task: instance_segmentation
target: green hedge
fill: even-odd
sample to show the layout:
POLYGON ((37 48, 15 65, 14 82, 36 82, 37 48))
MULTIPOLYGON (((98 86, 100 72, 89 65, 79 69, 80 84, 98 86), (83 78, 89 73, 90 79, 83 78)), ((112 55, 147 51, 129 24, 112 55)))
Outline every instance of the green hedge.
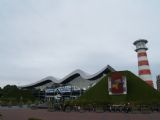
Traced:
POLYGON ((35 118, 30 118, 27 120, 41 120, 43 119, 35 118))
POLYGON ((127 94, 125 95, 109 95, 108 92, 108 82, 107 78, 112 74, 110 73, 99 81, 95 86, 91 88, 83 95, 76 101, 74 101, 78 103, 76 104, 88 104, 92 103, 99 104, 124 104, 130 102, 128 103, 135 104, 159 104, 160 102, 160 93, 152 87, 147 84, 141 79, 132 73, 128 71, 120 71, 122 74, 126 76, 127 80, 127 94))

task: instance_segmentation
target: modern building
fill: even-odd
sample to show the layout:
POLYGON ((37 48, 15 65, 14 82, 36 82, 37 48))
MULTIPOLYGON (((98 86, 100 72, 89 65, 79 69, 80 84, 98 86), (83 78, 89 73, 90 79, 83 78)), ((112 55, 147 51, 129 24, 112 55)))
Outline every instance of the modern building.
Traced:
POLYGON ((156 80, 157 86, 157 90, 160 91, 160 75, 157 76, 157 82, 156 80))
POLYGON ((136 50, 135 51, 137 52, 138 62, 138 67, 139 77, 143 80, 149 85, 153 87, 153 83, 151 75, 151 72, 148 60, 146 51, 149 49, 146 47, 146 45, 148 42, 148 41, 144 39, 140 39, 138 40, 133 43, 136 47, 136 50))
POLYGON ((112 67, 108 65, 108 66, 105 67, 98 72, 92 75, 90 75, 83 71, 78 69, 78 70, 73 71, 73 72, 61 79, 58 79, 54 77, 50 76, 43 79, 34 83, 28 85, 20 86, 19 87, 19 88, 28 89, 38 89, 42 91, 44 91, 49 88, 56 88, 61 86, 65 86, 69 85, 78 87, 78 88, 86 90, 87 89, 90 87, 95 85, 102 77, 110 72, 114 72, 116 70, 112 68, 112 67))
POLYGON ((83 90, 75 86, 67 85, 69 86, 63 86, 55 88, 50 88, 45 90, 45 101, 49 101, 58 100, 56 101, 63 100, 76 99, 81 96, 82 93, 83 95, 83 90))
POLYGON ((58 79, 54 77, 50 76, 43 79, 34 83, 27 85, 23 86, 19 86, 19 88, 24 89, 35 89, 40 90, 38 94, 41 96, 37 96, 43 100, 50 101, 56 100, 60 100, 64 99, 64 100, 68 99, 77 98, 86 90, 95 85, 102 77, 110 72, 115 72, 115 69, 114 69, 109 65, 105 67, 98 72, 92 75, 90 75, 85 72, 81 70, 76 70, 71 73, 63 78, 62 79, 58 79))

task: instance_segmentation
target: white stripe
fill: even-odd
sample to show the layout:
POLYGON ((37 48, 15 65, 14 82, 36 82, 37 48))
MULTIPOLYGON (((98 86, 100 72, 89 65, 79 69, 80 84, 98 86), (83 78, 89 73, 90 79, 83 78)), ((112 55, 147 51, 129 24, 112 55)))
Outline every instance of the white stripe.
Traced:
POLYGON ((140 56, 142 57, 138 57, 138 61, 142 61, 147 60, 148 62, 147 56, 140 56))
POLYGON ((152 78, 150 74, 146 74, 148 75, 140 75, 139 77, 145 81, 148 80, 152 80, 152 78))
POLYGON ((142 70, 146 69, 150 70, 150 67, 148 65, 144 65, 142 66, 138 66, 138 70, 142 70))

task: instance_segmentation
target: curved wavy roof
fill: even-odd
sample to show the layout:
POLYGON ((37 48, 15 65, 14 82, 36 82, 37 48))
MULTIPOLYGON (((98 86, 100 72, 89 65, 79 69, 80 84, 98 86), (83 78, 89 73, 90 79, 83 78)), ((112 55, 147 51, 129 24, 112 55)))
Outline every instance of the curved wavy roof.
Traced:
POLYGON ((108 73, 109 72, 113 72, 116 70, 112 68, 112 67, 108 65, 96 73, 92 75, 90 75, 83 71, 79 69, 76 70, 72 72, 63 78, 62 79, 58 79, 54 77, 50 76, 49 76, 38 81, 34 83, 28 85, 20 86, 19 87, 19 88, 23 88, 34 87, 42 85, 53 82, 53 83, 64 84, 65 84, 80 76, 82 78, 88 80, 95 80, 99 78, 104 74, 108 73))

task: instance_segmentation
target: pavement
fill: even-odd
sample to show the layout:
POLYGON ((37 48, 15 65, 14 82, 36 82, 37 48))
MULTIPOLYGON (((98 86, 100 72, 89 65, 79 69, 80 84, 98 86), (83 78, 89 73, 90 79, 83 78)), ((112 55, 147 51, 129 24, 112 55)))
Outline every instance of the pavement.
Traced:
POLYGON ((2 116, 1 118, 0 116, 0 120, 27 120, 30 118, 38 118, 41 120, 160 120, 160 113, 156 112, 150 113, 123 113, 105 112, 101 113, 91 112, 82 112, 84 113, 76 112, 50 112, 46 109, 38 109, 34 110, 28 109, 0 109, 0 113, 2 116))

